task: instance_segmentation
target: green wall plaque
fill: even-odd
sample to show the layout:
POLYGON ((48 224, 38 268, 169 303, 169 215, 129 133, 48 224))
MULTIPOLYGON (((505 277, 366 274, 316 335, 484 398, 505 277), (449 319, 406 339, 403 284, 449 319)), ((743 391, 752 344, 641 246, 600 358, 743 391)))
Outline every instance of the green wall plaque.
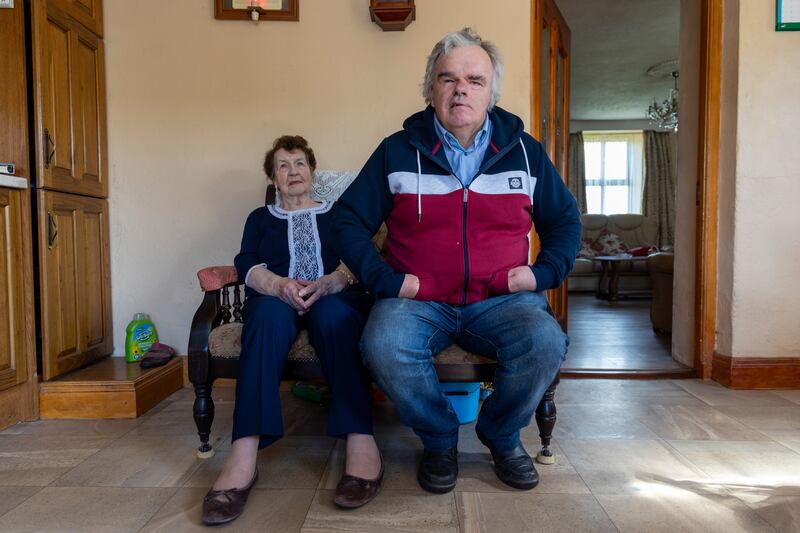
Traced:
POLYGON ((776 31, 800 31, 800 0, 776 0, 776 31))

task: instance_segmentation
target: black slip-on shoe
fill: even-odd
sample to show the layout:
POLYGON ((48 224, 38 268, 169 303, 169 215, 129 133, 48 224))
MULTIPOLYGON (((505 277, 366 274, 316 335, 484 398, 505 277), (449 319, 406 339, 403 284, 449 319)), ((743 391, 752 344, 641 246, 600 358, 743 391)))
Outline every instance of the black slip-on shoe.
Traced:
POLYGON ((494 462, 494 469, 497 476, 500 480, 511 487, 523 490, 530 490, 537 486, 539 482, 539 477, 534 465, 533 460, 521 444, 510 450, 499 451, 494 449, 481 432, 476 430, 477 436, 482 443, 489 448, 494 462))
POLYGON ((418 481, 421 487, 427 491, 439 494, 450 492, 456 485, 458 475, 457 448, 455 447, 442 451, 434 451, 425 449, 419 465, 418 474, 418 481))

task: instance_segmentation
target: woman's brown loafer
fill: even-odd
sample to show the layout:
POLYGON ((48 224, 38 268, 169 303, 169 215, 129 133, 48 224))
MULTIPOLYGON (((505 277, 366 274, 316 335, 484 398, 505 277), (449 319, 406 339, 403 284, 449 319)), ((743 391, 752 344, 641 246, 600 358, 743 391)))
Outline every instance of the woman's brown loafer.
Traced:
POLYGON ((233 521, 242 514, 250 492, 257 480, 258 476, 258 469, 256 468, 253 478, 246 487, 223 490, 209 490, 203 501, 202 508, 202 520, 205 525, 218 525, 227 523, 233 521))
POLYGON ((379 475, 374 480, 369 480, 345 474, 343 476, 337 486, 334 498, 334 504, 341 508, 348 509, 354 509, 362 506, 368 503, 375 498, 380 491, 384 472, 384 466, 382 461, 379 475))

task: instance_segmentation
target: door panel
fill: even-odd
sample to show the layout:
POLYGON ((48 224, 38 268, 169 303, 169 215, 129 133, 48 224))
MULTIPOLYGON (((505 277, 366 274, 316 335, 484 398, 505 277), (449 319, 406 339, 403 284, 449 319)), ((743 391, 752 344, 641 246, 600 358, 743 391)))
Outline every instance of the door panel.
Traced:
POLYGON ((41 71, 37 102, 40 104, 42 126, 37 136, 40 148, 40 158, 38 187, 48 187, 69 186, 77 177, 78 172, 75 165, 74 139, 72 133, 73 115, 70 63, 72 48, 71 38, 68 19, 53 13, 48 13, 49 17, 44 20, 41 27, 42 41, 39 50, 41 71))
POLYGON ((102 40, 82 29, 76 39, 76 49, 73 73, 76 84, 76 117, 75 134, 79 141, 78 145, 82 148, 79 163, 81 186, 84 193, 107 197, 107 188, 103 180, 105 176, 101 166, 105 161, 103 150, 105 146, 105 112, 103 58, 102 40))
POLYGON ((97 35, 103 37, 102 8, 102 4, 101 0, 49 0, 55 3, 70 16, 97 35))
MULTIPOLYGON (((539 140, 564 181, 568 184, 568 156, 567 152, 569 128, 569 65, 571 32, 554 0, 532 0, 531 57, 539 63, 533 65, 532 94, 531 110, 533 130, 532 134, 539 140)), ((548 300, 558 321, 565 332, 567 328, 567 280, 560 287, 548 291, 548 300)), ((534 260, 540 249, 538 239, 532 236, 531 260, 534 260)))
POLYGON ((42 356, 43 378, 47 380, 84 365, 112 352, 107 202, 103 200, 51 191, 40 190, 40 266, 42 317, 42 356))
POLYGON ((2 312, 0 320, 0 390, 6 390, 27 380, 26 358, 28 354, 24 336, 25 324, 29 317, 25 316, 25 290, 31 290, 30 285, 26 286, 23 281, 23 236, 22 217, 23 195, 28 191, 0 188, 0 308, 2 312))
POLYGON ((107 201, 96 200, 84 207, 83 214, 83 241, 84 259, 83 266, 84 274, 83 287, 84 297, 83 316, 85 349, 92 357, 105 355, 112 352, 110 284, 110 272, 107 201))

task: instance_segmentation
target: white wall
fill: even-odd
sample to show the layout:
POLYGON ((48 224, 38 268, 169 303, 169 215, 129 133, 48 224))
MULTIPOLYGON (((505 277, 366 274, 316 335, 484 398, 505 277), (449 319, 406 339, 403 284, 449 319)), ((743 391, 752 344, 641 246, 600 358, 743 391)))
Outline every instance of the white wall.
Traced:
POLYGON ((800 111, 800 32, 775 32, 775 3, 750 1, 740 1, 739 16, 737 138, 733 243, 721 243, 722 247, 733 245, 732 259, 733 263, 730 321, 730 339, 720 336, 718 346, 731 346, 728 355, 746 357, 783 357, 800 355, 800 212, 800 142, 798 138, 800 111))
POLYGON ((264 187, 261 163, 266 147, 281 133, 298 133, 307 137, 316 151, 320 169, 358 169, 382 138, 400 128, 403 118, 424 106, 419 90, 427 54, 440 36, 469 24, 498 45, 505 55, 506 77, 500 105, 529 121, 530 49, 530 5, 528 0, 505 0, 502 7, 480 0, 417 0, 417 19, 403 32, 383 32, 369 20, 368 2, 361 0, 302 0, 299 22, 215 21, 211 0, 136 0, 108 0, 104 3, 109 146, 112 289, 116 354, 124 352, 124 329, 135 311, 151 313, 163 340, 185 354, 192 315, 202 297, 194 272, 207 265, 230 264, 238 248, 245 216, 262 203, 264 187))

